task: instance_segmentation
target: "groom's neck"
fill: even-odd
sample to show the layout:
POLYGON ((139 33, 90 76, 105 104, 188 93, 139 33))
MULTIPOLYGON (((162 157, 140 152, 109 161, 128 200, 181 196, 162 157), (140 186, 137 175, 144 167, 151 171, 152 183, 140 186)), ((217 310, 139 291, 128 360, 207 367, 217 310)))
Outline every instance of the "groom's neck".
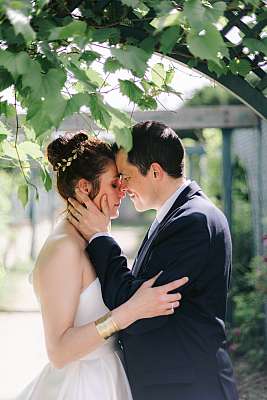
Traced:
POLYGON ((157 193, 157 203, 156 210, 158 211, 162 206, 186 181, 186 178, 184 177, 177 178, 173 178, 169 176, 166 176, 166 180, 162 181, 158 188, 157 193))

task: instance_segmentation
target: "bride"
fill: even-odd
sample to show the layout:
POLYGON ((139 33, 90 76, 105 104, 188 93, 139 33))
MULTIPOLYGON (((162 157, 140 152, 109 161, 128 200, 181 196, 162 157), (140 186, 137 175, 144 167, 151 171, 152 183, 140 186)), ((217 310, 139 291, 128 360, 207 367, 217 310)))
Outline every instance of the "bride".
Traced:
MULTIPOLYGON (((161 287, 161 291, 152 287, 159 275, 144 283, 129 300, 110 312, 102 301, 100 284, 93 267, 85 252, 86 242, 65 217, 48 238, 39 255, 33 274, 34 289, 39 300, 43 322, 47 352, 50 362, 34 380, 24 390, 17 399, 26 400, 131 400, 132 396, 116 343, 116 331, 127 327, 138 319, 154 317, 173 313, 173 308, 179 305, 180 294, 169 294, 167 293, 185 283, 182 279, 161 287)), ((109 145, 95 138, 89 138, 81 132, 77 134, 70 134, 60 137, 49 144, 47 151, 49 160, 57 174, 56 178, 58 190, 63 199, 74 196, 76 187, 88 195, 100 209, 103 196, 107 197, 111 220, 119 216, 119 208, 124 195, 120 188, 120 183, 112 151, 109 145)))

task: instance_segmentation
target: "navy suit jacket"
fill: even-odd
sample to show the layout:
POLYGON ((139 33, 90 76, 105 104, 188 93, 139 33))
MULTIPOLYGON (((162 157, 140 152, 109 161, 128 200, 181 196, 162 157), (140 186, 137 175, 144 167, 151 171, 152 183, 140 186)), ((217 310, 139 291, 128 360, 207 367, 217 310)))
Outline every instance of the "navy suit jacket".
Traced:
POLYGON ((157 286, 185 276, 189 276, 189 282, 178 290, 183 295, 180 306, 173 315, 139 320, 120 333, 120 339, 124 352, 127 373, 135 399, 158 400, 165 394, 166 398, 185 400, 237 400, 238 396, 236 391, 231 363, 225 348, 225 330, 224 323, 231 268, 231 239, 227 221, 223 213, 210 202, 196 183, 192 183, 184 189, 150 239, 145 238, 134 264, 133 273, 127 268, 127 261, 117 243, 110 237, 98 237, 88 245, 87 251, 94 265, 101 284, 104 302, 111 310, 129 299, 143 282, 163 270, 156 283, 157 286))

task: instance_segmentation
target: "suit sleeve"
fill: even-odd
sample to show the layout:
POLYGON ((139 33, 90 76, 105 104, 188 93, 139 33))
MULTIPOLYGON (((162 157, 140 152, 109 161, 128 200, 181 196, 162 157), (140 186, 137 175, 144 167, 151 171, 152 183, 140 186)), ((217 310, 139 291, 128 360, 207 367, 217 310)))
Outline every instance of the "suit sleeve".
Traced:
POLYGON ((127 260, 118 244, 112 237, 104 236, 95 238, 87 247, 86 250, 96 270, 97 275, 100 281, 102 290, 102 295, 105 303, 109 309, 113 309, 127 301, 136 291, 146 279, 139 279, 134 277, 127 265, 127 260))
MULTIPOLYGON (((99 257, 95 242, 94 248, 88 248, 89 254, 95 266, 102 285, 104 300, 109 307, 111 304, 109 300, 112 298, 112 308, 128 300, 143 282, 162 270, 164 270, 156 282, 156 286, 162 285, 185 276, 189 276, 189 282, 185 286, 177 289, 183 296, 182 302, 190 297, 194 290, 194 286, 207 262, 210 244, 210 237, 206 219, 202 214, 195 213, 189 216, 179 218, 170 222, 158 236, 154 243, 150 254, 142 268, 143 274, 137 279, 133 277, 127 267, 127 263, 125 257, 121 256, 118 245, 113 242, 113 247, 109 243, 109 248, 104 263, 104 255, 99 257)), ((141 334, 152 330, 158 328, 167 322, 172 315, 147 319, 143 319, 136 322, 126 329, 126 332, 130 334, 141 334)))

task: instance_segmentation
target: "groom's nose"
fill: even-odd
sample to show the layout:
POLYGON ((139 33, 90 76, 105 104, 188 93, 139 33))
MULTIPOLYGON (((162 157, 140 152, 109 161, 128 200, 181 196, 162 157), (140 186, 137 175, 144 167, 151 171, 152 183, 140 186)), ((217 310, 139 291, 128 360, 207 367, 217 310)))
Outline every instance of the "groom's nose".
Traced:
POLYGON ((126 195, 127 190, 124 186, 121 180, 119 188, 119 195, 122 200, 126 195))
POLYGON ((127 184, 124 179, 121 179, 120 184, 120 190, 123 191, 126 196, 127 188, 127 184))

